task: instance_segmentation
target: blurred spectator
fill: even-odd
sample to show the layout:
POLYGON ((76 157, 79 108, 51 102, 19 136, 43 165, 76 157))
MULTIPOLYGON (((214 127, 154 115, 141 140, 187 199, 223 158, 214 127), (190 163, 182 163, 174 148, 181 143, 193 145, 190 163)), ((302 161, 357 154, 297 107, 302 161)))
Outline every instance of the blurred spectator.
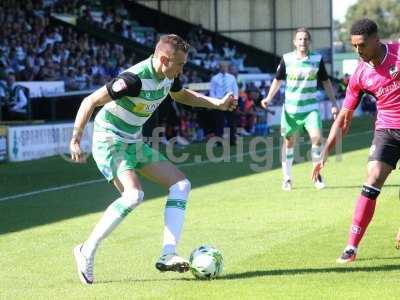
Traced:
POLYGON ((366 93, 364 93, 361 98, 361 108, 363 112, 369 114, 375 118, 377 113, 376 103, 376 99, 370 94, 366 93))
POLYGON ((27 118, 27 110, 29 94, 29 90, 22 86, 17 84, 16 81, 15 74, 9 73, 7 76, 5 84, 3 81, 0 85, 0 93, 2 113, 2 118, 5 120, 21 120, 27 118))
POLYGON ((136 40, 136 35, 131 25, 128 25, 124 30, 122 34, 124 37, 129 39, 136 40))
MULTIPOLYGON (((229 66, 229 62, 220 62, 220 72, 211 78, 210 87, 210 96, 217 98, 222 98, 228 93, 232 93, 236 100, 238 98, 239 94, 237 82, 235 77, 231 74, 227 73, 229 66)), ((225 125, 225 118, 229 128, 230 140, 230 145, 236 145, 236 137, 237 117, 236 112, 221 111, 213 110, 213 116, 216 121, 216 125, 215 132, 216 136, 222 137, 225 125)))
POLYGON ((224 60, 229 60, 233 58, 235 56, 236 52, 236 48, 234 47, 230 47, 228 42, 225 42, 223 47, 222 48, 222 53, 224 60))

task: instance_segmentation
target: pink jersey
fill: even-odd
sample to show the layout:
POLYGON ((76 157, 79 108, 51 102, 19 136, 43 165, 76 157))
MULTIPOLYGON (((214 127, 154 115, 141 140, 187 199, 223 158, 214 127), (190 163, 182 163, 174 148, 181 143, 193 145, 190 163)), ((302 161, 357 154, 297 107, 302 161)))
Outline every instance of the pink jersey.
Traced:
POLYGON ((377 106, 377 112, 376 129, 400 129, 400 44, 386 44, 386 55, 381 64, 374 67, 363 61, 359 62, 355 72, 351 77, 347 89, 343 107, 350 110, 354 110, 360 102, 362 93, 368 93, 375 97, 377 106))

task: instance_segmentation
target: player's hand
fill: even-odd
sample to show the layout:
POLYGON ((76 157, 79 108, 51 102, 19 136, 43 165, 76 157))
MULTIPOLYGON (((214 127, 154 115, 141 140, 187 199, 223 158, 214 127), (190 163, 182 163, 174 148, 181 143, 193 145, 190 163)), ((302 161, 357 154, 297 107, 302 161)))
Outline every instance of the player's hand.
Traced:
POLYGON ((261 101, 261 105, 265 110, 267 108, 268 104, 269 104, 267 99, 265 98, 266 99, 262 99, 261 101))
POLYGON ((400 228, 396 236, 396 241, 395 245, 396 249, 400 250, 400 228))
POLYGON ((220 103, 218 107, 220 110, 227 111, 231 111, 235 110, 238 104, 238 103, 237 99, 234 98, 232 93, 228 93, 222 98, 222 102, 220 103))
POLYGON ((70 150, 71 158, 74 162, 78 163, 82 163, 86 162, 86 157, 85 153, 81 149, 79 140, 72 138, 70 144, 70 150))
POLYGON ((321 170, 324 166, 325 163, 323 159, 322 159, 318 161, 314 166, 312 173, 312 181, 316 181, 318 177, 318 175, 320 175, 321 170))
POLYGON ((332 115, 334 120, 336 120, 336 118, 339 112, 339 110, 337 106, 332 106, 331 111, 332 115))

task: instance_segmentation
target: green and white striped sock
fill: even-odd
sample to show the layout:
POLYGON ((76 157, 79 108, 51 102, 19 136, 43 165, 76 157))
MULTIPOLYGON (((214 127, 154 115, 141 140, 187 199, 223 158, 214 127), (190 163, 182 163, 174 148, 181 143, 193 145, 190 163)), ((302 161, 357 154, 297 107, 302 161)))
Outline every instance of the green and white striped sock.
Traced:
POLYGON ((185 212, 187 200, 190 189, 190 182, 186 179, 171 186, 169 195, 166 203, 164 215, 164 231, 163 244, 162 255, 172 253, 176 253, 176 247, 180 239, 182 229, 184 221, 185 212))
POLYGON ((292 176, 291 172, 294 156, 294 148, 286 148, 284 158, 283 156, 282 163, 282 168, 284 180, 287 180, 292 178, 292 176))
POLYGON ((129 213, 143 201, 143 197, 144 195, 143 191, 133 190, 128 192, 124 192, 122 196, 109 205, 100 220, 96 225, 89 237, 84 243, 81 252, 87 257, 93 256, 102 240, 103 240, 116 228, 129 213))

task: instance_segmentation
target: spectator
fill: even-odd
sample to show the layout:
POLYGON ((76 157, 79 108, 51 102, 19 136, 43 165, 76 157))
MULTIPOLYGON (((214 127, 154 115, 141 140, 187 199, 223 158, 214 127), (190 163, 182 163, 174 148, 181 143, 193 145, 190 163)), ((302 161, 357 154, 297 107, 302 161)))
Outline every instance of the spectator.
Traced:
POLYGON ((28 89, 17 84, 16 81, 15 74, 10 72, 7 76, 6 83, 2 83, 0 87, 0 95, 3 98, 2 113, 4 120, 19 120, 26 119, 27 115, 27 108, 29 93, 28 89))
MULTIPOLYGON (((237 82, 235 77, 227 72, 229 66, 229 62, 220 62, 220 72, 212 77, 210 84, 210 96, 219 99, 223 98, 226 93, 232 93, 235 99, 238 99, 239 94, 237 82)), ((230 131, 230 145, 236 145, 236 136, 237 116, 235 111, 231 112, 222 112, 214 110, 213 113, 216 124, 215 132, 216 136, 222 137, 225 125, 225 117, 230 131)))

